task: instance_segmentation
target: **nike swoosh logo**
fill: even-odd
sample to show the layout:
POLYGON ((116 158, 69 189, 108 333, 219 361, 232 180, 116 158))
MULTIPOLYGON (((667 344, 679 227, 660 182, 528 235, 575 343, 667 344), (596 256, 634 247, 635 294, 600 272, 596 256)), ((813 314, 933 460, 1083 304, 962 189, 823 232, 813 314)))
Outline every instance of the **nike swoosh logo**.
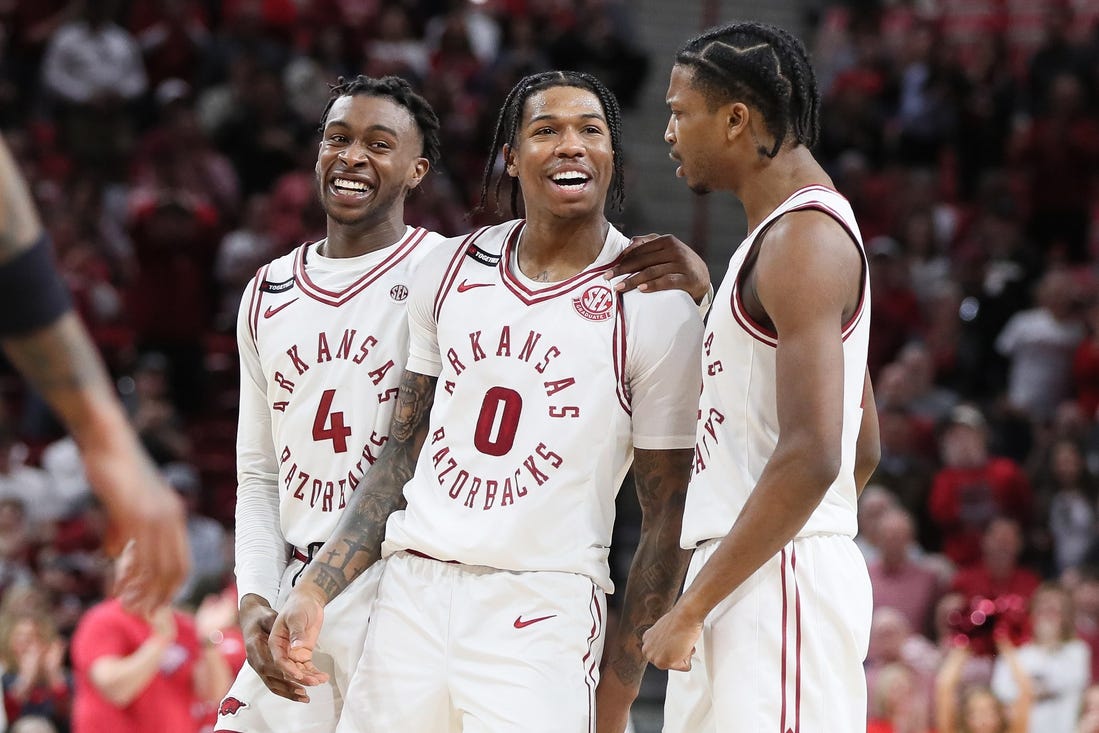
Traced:
POLYGON ((283 309, 295 302, 299 298, 295 298, 276 307, 268 306, 263 314, 265 319, 269 319, 283 309))
POLYGON ((521 629, 536 623, 555 617, 557 615, 555 614, 545 616, 526 620, 524 620, 519 615, 514 622, 514 628, 521 629))
POLYGON ((480 287, 487 287, 494 286, 494 283, 470 283, 466 280, 463 280, 457 287, 457 292, 464 292, 468 290, 480 287))

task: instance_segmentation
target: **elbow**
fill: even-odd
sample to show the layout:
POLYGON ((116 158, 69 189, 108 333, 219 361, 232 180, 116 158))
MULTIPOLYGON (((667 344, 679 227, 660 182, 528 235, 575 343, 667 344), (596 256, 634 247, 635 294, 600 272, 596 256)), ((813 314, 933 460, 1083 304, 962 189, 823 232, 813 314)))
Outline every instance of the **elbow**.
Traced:
POLYGON ((839 450, 830 450, 819 446, 815 451, 809 453, 809 458, 805 463, 805 471, 806 485, 814 488, 822 497, 834 483, 839 474, 841 466, 841 456, 839 450))

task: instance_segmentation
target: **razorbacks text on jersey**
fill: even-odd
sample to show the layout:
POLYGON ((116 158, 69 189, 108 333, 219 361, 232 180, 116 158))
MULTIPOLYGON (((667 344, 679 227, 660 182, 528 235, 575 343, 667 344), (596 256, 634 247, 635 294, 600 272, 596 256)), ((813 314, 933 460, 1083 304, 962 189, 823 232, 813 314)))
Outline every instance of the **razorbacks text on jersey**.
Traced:
POLYGON ((408 370, 438 378, 429 434, 413 476, 404 489, 408 507, 389 518, 383 554, 410 549, 436 558, 506 570, 552 570, 585 574, 607 591, 612 590, 606 561, 614 514, 614 498, 631 463, 633 449, 686 449, 693 444, 699 377, 697 356, 702 325, 694 302, 683 292, 617 294, 602 276, 630 241, 611 226, 601 253, 587 269, 560 283, 536 283, 521 275, 516 261, 525 222, 516 220, 443 243, 439 256, 419 270, 409 305, 411 340, 408 370))
MULTIPOLYGON (((326 258, 319 254, 319 243, 305 244, 260 269, 245 292, 237 325, 242 369, 240 419, 238 438, 238 495, 266 491, 279 514, 272 518, 286 542, 299 548, 326 541, 366 469, 374 462, 385 442, 407 350, 406 310, 412 273, 442 238, 423 229, 408 227, 404 238, 392 246, 354 258, 326 258)), ((273 601, 285 559, 238 551, 237 570, 241 593, 264 590, 273 601)))
POLYGON ((743 307, 738 286, 742 266, 763 233, 779 217, 791 211, 818 210, 832 217, 847 231, 863 257, 863 277, 859 307, 843 327, 844 387, 841 467, 834 483, 798 536, 831 533, 853 536, 857 530, 854 452, 862 416, 862 400, 870 321, 868 268, 859 230, 849 203, 837 191, 819 185, 798 190, 766 218, 733 253, 726 276, 716 294, 707 323, 702 352, 703 385, 695 450, 695 464, 684 513, 682 545, 686 550, 727 533, 756 484, 778 441, 775 353, 777 333, 753 320, 743 307))

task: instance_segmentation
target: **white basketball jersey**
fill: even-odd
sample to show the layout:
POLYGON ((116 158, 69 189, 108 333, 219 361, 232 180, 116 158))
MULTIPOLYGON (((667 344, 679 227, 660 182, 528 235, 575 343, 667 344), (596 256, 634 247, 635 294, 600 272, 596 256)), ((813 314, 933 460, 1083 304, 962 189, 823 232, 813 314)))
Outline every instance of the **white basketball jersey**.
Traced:
MULTIPOLYGON (((779 429, 777 413, 775 348, 778 334, 754 321, 744 309, 738 288, 741 269, 755 242, 782 214, 799 210, 818 210, 834 218, 846 230, 863 256, 863 278, 859 306, 843 330, 844 386, 841 468, 831 487, 798 536, 832 533, 854 536, 857 530, 854 467, 855 447, 860 426, 870 320, 868 269, 860 235, 850 204, 837 191, 821 186, 809 186, 794 193, 751 232, 732 256, 725 278, 718 290, 708 318, 702 353, 703 384, 695 449, 695 463, 685 509, 682 539, 683 548, 693 548, 703 541, 726 536, 754 488, 777 443, 779 429)), ((768 246, 765 237, 760 246, 768 246)))
POLYGON ((269 480, 276 469, 279 495, 279 522, 285 541, 300 548, 327 540, 367 468, 374 463, 386 439, 407 349, 406 309, 412 272, 443 238, 423 229, 409 227, 399 243, 355 258, 326 258, 318 254, 318 244, 307 244, 261 268, 246 290, 238 330, 242 361, 242 414, 247 390, 260 393, 265 401, 270 424, 252 424, 242 419, 238 434, 238 474, 241 485, 250 480, 269 480))
POLYGON ((703 328, 696 307, 684 292, 616 294, 603 276, 629 241, 612 227, 597 259, 580 274, 559 283, 536 283, 520 275, 515 261, 525 222, 511 221, 446 243, 445 254, 420 268, 409 306, 411 342, 408 370, 438 378, 428 435, 413 477, 404 488, 408 508, 389 518, 383 555, 409 549, 438 559, 516 571, 550 570, 584 574, 608 591, 612 590, 607 564, 616 494, 632 460, 633 449, 680 449, 692 446, 700 376, 696 356, 703 328))

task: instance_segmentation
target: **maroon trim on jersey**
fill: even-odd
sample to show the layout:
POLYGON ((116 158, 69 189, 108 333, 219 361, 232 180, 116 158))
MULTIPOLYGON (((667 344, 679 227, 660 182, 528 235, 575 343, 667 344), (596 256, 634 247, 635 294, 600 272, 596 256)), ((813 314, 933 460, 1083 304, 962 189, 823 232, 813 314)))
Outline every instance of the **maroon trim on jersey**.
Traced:
POLYGON ((260 302, 262 299, 262 291, 260 287, 265 280, 270 267, 270 263, 259 268, 255 276, 249 308, 249 326, 254 345, 258 348, 258 328, 260 309, 260 302))
POLYGON ((410 254, 427 235, 427 230, 418 227, 413 229, 397 246, 392 253, 347 287, 340 291, 332 291, 322 288, 311 280, 305 266, 306 258, 310 243, 302 244, 294 261, 293 274, 302 291, 315 300, 338 308, 359 294, 410 254))
POLYGON ((593 583, 589 607, 593 622, 591 631, 588 640, 587 652, 583 658, 582 663, 586 667, 585 684, 588 689, 589 715, 589 733, 595 733, 595 727, 596 717, 595 713, 596 669, 599 663, 599 658, 594 653, 594 644, 599 637, 602 626, 602 610, 600 606, 596 587, 593 583))
POLYGON ((433 314, 436 324, 439 321, 444 300, 454 285, 469 247, 474 246, 476 242, 484 233, 488 231, 490 227, 484 227, 470 234, 462 241, 460 246, 452 256, 452 258, 445 271, 434 301, 433 314))
POLYGON ((741 297, 739 283, 735 279, 734 283, 731 309, 734 317, 738 324, 755 339, 771 347, 777 346, 777 333, 757 322, 748 312, 744 305, 741 297))
POLYGON ((627 415, 632 415, 630 393, 626 377, 627 337, 622 294, 617 294, 616 301, 617 310, 615 327, 612 336, 613 365, 616 378, 616 391, 619 402, 627 415))
MULTIPOLYGON (((785 214, 797 211, 815 210, 824 213, 841 225, 844 230, 855 244, 862 259, 863 272, 860 284, 859 300, 855 311, 842 328, 841 338, 844 342, 854 331, 863 313, 867 290, 865 277, 869 267, 864 249, 858 236, 839 213, 825 203, 815 201, 796 206, 784 212, 768 223, 768 227, 785 214)), ((733 315, 742 328, 759 341, 773 347, 777 345, 778 335, 775 330, 761 324, 753 318, 744 306, 739 285, 739 271, 734 281, 732 309, 733 315)), ((815 185, 798 190, 791 198, 806 191, 820 190, 839 195, 835 190, 824 186, 815 185)))
POLYGON ((522 231, 525 227, 525 220, 520 220, 515 228, 507 235, 498 265, 502 282, 510 291, 526 305, 534 305, 569 293, 579 285, 603 275, 608 270, 616 265, 621 255, 608 263, 590 266, 586 269, 565 280, 550 284, 543 288, 531 289, 511 272, 509 265, 513 250, 517 247, 522 231))

